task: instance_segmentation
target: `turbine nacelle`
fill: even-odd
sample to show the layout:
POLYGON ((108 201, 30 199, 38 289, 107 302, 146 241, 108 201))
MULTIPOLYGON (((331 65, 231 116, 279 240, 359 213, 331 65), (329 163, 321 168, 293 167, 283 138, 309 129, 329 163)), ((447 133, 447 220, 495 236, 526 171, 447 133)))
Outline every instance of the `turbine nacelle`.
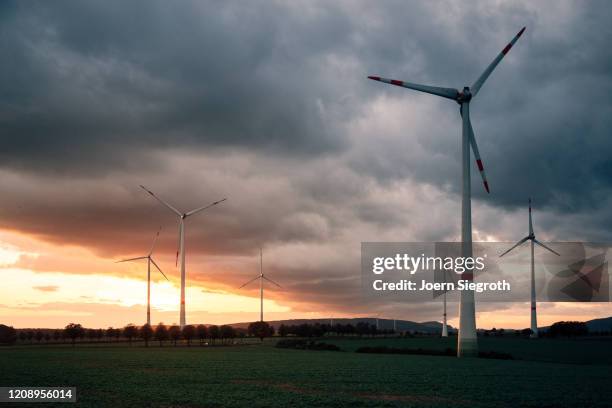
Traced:
POLYGON ((472 98, 472 94, 469 87, 465 86, 462 91, 458 93, 456 101, 460 104, 469 102, 472 98))

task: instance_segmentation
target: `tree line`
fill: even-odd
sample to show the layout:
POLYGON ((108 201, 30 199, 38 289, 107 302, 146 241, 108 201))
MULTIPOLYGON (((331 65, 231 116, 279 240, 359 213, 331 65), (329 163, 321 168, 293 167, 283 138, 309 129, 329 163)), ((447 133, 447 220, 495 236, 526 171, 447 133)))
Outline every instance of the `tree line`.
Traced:
MULTIPOLYGON (((199 342, 200 345, 209 344, 226 344, 227 342, 239 337, 245 337, 244 331, 238 330, 229 325, 224 325, 220 326, 214 325, 206 326, 202 324, 198 325, 186 325, 182 329, 177 325, 173 324, 168 326, 161 322, 154 326, 147 324, 138 327, 132 324, 128 324, 123 329, 110 328, 106 329, 106 337, 118 340, 122 339, 127 341, 131 344, 133 340, 142 340, 147 347, 151 341, 156 341, 162 347, 167 341, 176 346, 180 340, 184 340, 188 346, 192 346, 192 342, 199 342)), ((92 329, 84 329, 78 324, 70 323, 63 331, 66 337, 70 339, 74 345, 78 338, 89 337, 92 329)))
POLYGON ((365 322, 359 322, 355 325, 351 324, 329 324, 313 323, 315 324, 306 323, 294 325, 288 325, 282 324, 279 326, 278 333, 281 337, 293 336, 300 337, 320 337, 332 335, 347 336, 367 336, 390 335, 397 333, 391 329, 378 329, 376 325, 365 322))
MULTIPOLYGON (((9 345, 18 342, 26 344, 46 343, 107 342, 143 341, 147 347, 151 341, 158 342, 160 346, 169 343, 175 345, 182 340, 190 347, 194 341, 200 345, 225 344, 249 336, 262 339, 277 334, 281 337, 293 336, 297 337, 350 336, 367 336, 396 335, 396 331, 377 329, 375 325, 364 322, 353 324, 336 324, 306 323, 294 325, 281 324, 277 331, 267 322, 255 322, 250 324, 247 329, 235 328, 229 325, 187 325, 182 329, 177 325, 166 325, 162 323, 152 326, 147 324, 140 326, 129 324, 122 328, 112 328, 102 329, 84 328, 81 324, 70 323, 63 329, 23 329, 17 330, 10 326, 0 324, 0 344, 9 345)), ((611 335, 609 331, 590 333, 586 322, 562 321, 555 323, 539 334, 543 337, 572 337, 592 335, 611 335)), ((509 333, 503 329, 478 331, 481 336, 503 336, 509 333)), ((530 328, 512 332, 517 336, 530 336, 530 328)), ((407 332, 403 335, 419 334, 407 332)))
POLYGON ((17 330, 10 326, 0 325, 0 344, 13 344, 18 341, 25 344, 48 343, 62 343, 69 342, 73 344, 89 342, 124 342, 143 341, 147 347, 150 342, 156 341, 161 346, 168 343, 176 346, 182 339, 188 346, 197 341, 200 345, 209 344, 226 344, 237 338, 244 338, 248 333, 242 329, 237 329, 229 325, 187 325, 181 329, 178 325, 167 325, 160 323, 154 326, 146 324, 139 326, 129 324, 122 328, 112 328, 102 329, 84 328, 81 324, 70 323, 63 329, 35 329, 17 330))

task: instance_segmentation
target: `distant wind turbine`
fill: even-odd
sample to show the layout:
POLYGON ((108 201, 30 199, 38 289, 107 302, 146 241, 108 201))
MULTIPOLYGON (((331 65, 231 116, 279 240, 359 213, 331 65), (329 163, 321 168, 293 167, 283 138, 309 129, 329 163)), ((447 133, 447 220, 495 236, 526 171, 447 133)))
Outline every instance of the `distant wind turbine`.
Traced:
POLYGON ((264 287, 263 282, 265 280, 275 285, 281 289, 281 286, 264 275, 263 268, 263 259, 262 250, 260 247, 260 274, 256 277, 250 280, 243 284, 240 288, 242 288, 255 281, 259 279, 260 281, 260 321, 262 322, 264 321, 263 306, 264 294, 263 296, 264 291, 264 287))
MULTIPOLYGON (((447 292, 448 291, 444 290, 443 297, 443 321, 442 332, 441 337, 446 338, 444 337, 448 337, 447 316, 447 292)), ((444 276, 444 282, 446 288, 446 273, 445 270, 443 274, 444 276)))
POLYGON ((182 328, 186 325, 185 308, 185 280, 186 276, 185 265, 185 227, 184 222, 186 218, 216 205, 226 200, 225 198, 207 205, 197 208, 187 212, 181 212, 171 205, 157 196, 143 185, 139 186, 147 192, 162 204, 177 215, 179 218, 179 238, 178 247, 176 258, 176 263, 178 263, 179 255, 180 253, 181 265, 181 282, 180 305, 180 327, 182 328))
MULTIPOLYGON (((489 193, 489 187, 471 124, 469 112, 470 101, 475 97, 487 79, 499 63, 525 31, 525 26, 518 33, 485 70, 471 87, 465 86, 462 91, 452 88, 436 87, 383 78, 376 76, 371 76, 367 78, 374 80, 419 91, 435 95, 456 101, 460 106, 460 113, 462 117, 462 254, 464 258, 472 256, 471 190, 470 167, 470 145, 473 150, 477 165, 481 175, 485 189, 489 193)), ((457 353, 458 356, 476 356, 478 352, 474 295, 473 291, 467 290, 461 290, 460 317, 457 353)), ((473 271, 466 271, 461 277, 465 280, 473 280, 473 271)))
POLYGON ((151 324, 150 313, 150 285, 151 267, 151 263, 155 266, 165 279, 168 280, 168 279, 161 269, 153 259, 152 254, 154 249, 160 233, 161 226, 155 237, 149 252, 148 251, 148 255, 139 257, 126 259, 118 261, 115 263, 129 262, 138 260, 147 259, 147 322, 148 326, 151 324))
POLYGON ((537 338, 538 336, 536 301, 535 281, 534 260, 534 244, 538 245, 558 256, 561 255, 536 239, 533 229, 532 216, 531 199, 529 199, 529 235, 522 239, 509 249, 499 256, 502 257, 528 240, 530 241, 531 255, 531 328, 531 338, 537 338))

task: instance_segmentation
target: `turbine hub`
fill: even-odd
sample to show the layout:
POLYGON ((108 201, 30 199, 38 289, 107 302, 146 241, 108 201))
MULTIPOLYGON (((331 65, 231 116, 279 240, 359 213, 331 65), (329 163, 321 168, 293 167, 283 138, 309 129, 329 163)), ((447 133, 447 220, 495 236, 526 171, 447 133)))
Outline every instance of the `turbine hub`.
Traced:
POLYGON ((465 86, 462 91, 458 94, 457 98, 457 102, 460 104, 471 101, 472 95, 469 86, 465 86))
POLYGON ((185 219, 186 218, 186 214, 184 212, 181 216, 181 219, 185 219))

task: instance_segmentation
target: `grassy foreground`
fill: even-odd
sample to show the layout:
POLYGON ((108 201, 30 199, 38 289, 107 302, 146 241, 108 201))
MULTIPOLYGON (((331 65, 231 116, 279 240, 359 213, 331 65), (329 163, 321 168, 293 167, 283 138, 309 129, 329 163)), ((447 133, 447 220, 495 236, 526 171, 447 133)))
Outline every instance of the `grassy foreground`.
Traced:
MULTIPOLYGON (((91 407, 149 406, 154 407, 250 407, 287 406, 298 407, 371 406, 392 407, 396 406, 539 407, 612 406, 612 350, 610 342, 560 340, 556 343, 488 339, 483 346, 488 347, 498 342, 498 350, 510 352, 517 358, 531 357, 540 348, 546 351, 543 360, 558 356, 557 361, 567 361, 571 363, 519 360, 458 359, 450 357, 360 354, 351 352, 334 352, 275 349, 271 344, 224 347, 200 347, 84 346, 25 346, 0 348, 0 386, 78 386, 78 406, 91 407), (596 356, 594 349, 605 356, 591 361, 583 355, 596 356)), ((379 340, 335 340, 345 351, 367 344, 387 344, 408 347, 446 347, 443 339, 385 339, 379 340)))

